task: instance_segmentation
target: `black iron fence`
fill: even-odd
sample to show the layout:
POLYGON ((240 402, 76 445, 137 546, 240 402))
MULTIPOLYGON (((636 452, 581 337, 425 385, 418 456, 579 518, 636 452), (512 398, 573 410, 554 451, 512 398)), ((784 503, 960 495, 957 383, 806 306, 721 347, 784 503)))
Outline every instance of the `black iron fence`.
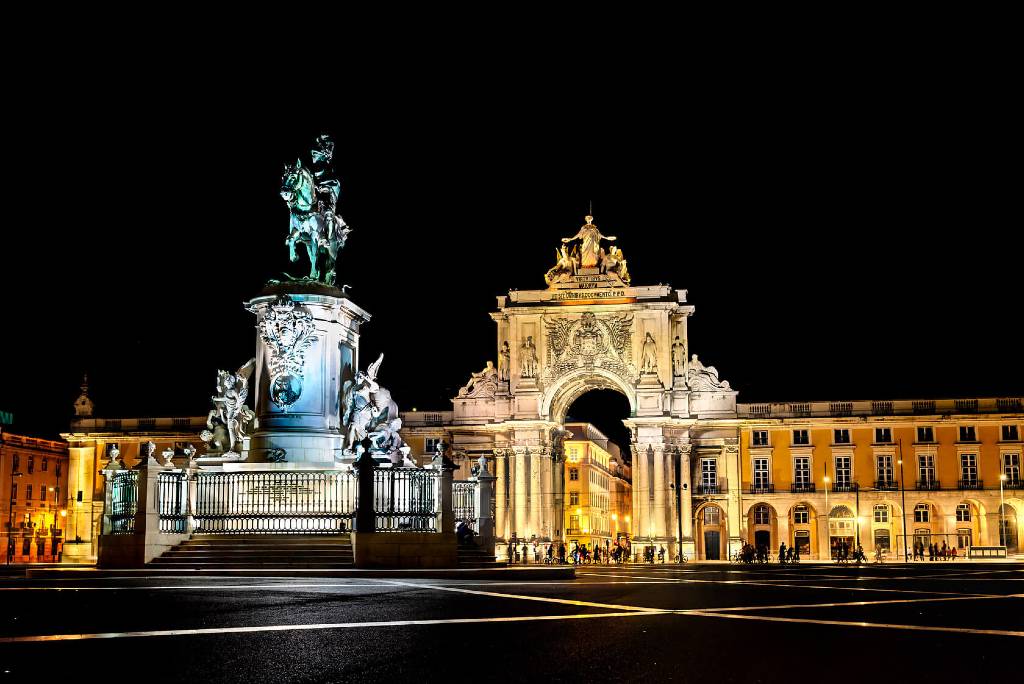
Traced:
POLYGON ((438 520, 440 510, 439 471, 414 468, 383 468, 374 470, 374 498, 375 524, 377 532, 437 532, 438 520))
POLYGON ((110 491, 109 534, 134 534, 136 517, 138 509, 139 491, 138 493, 139 471, 125 470, 112 473, 109 482, 110 491))
POLYGON ((477 531, 476 493, 477 481, 455 481, 452 486, 453 500, 453 509, 456 526, 461 522, 467 523, 474 531, 477 531))
POLYGON ((267 472, 198 473, 194 475, 196 492, 193 515, 195 533, 278 534, 340 534, 351 530, 356 508, 356 478, 351 471, 271 471, 267 472))
POLYGON ((187 471, 169 471, 158 473, 158 494, 159 528, 161 533, 188 533, 188 506, 189 480, 187 471))

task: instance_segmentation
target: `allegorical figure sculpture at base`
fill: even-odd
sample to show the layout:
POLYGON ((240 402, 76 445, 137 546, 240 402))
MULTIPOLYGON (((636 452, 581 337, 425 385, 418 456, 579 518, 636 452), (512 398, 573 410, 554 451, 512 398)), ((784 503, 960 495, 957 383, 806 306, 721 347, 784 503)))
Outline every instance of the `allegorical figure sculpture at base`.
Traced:
POLYGON ((686 384, 693 392, 729 390, 730 388, 729 382, 720 380, 717 369, 713 366, 705 366, 699 360, 697 355, 693 354, 691 358, 689 369, 686 376, 686 384))
POLYGON ((255 367, 255 357, 233 373, 221 370, 218 371, 216 390, 217 394, 210 398, 214 406, 208 414, 207 427, 201 434, 201 438, 207 445, 207 455, 232 454, 240 454, 242 442, 255 418, 255 413, 245 404, 248 394, 248 381, 255 367))
POLYGON ((300 158, 293 166, 286 166, 282 177, 280 194, 288 206, 290 214, 289 233, 286 241, 291 262, 296 262, 299 258, 296 249, 298 243, 304 244, 310 261, 310 273, 307 280, 322 282, 327 285, 335 285, 337 255, 343 247, 351 230, 337 212, 336 207, 340 192, 340 183, 333 175, 332 162, 335 142, 328 136, 322 135, 317 138, 316 146, 311 152, 312 163, 311 168, 304 167, 300 158))
POLYGON ((471 377, 468 383, 459 390, 458 397, 493 397, 497 389, 498 373, 494 366, 493 362, 487 360, 485 368, 482 371, 471 373, 471 377))
POLYGON ((355 378, 345 390, 343 408, 343 424, 346 430, 345 453, 350 457, 357 457, 362 451, 361 444, 368 444, 370 453, 377 459, 412 465, 408 458, 411 448, 405 445, 399 434, 402 424, 397 404, 392 398, 390 391, 380 386, 376 379, 383 360, 383 353, 365 371, 358 371, 355 378))

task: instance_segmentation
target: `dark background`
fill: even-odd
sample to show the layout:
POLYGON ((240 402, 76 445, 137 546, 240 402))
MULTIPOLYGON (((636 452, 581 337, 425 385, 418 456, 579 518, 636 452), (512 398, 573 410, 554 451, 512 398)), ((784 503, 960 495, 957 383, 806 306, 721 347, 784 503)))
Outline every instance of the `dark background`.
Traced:
MULTIPOLYGON (((740 70, 725 78, 620 73, 620 87, 585 79, 537 84, 506 71, 487 80, 417 71, 297 97, 284 81, 247 82, 230 70, 208 78, 169 67, 159 83, 71 66, 61 79, 17 81, 24 94, 7 133, 5 224, 0 254, 4 299, 0 409, 15 412, 14 431, 49 437, 66 428, 85 371, 99 417, 203 415, 219 368, 236 369, 255 352, 254 320, 241 304, 284 270, 302 275, 307 263, 287 263, 287 210, 278 193, 282 164, 307 154, 317 132, 333 133, 342 192, 339 210, 354 231, 339 261, 339 282, 350 284, 353 300, 374 315, 362 338, 364 364, 385 352, 380 378, 404 409, 447 409, 459 386, 495 354, 494 296, 542 286, 560 237, 574 235, 592 200, 596 223, 624 249, 635 284, 669 283, 689 291, 691 349, 739 390, 741 402, 1022 395, 1024 383, 1020 353, 1021 291, 1019 129, 1002 91, 943 72, 882 80, 855 73, 789 74, 740 70)), ((573 417, 619 412, 622 408, 598 402, 573 417)))

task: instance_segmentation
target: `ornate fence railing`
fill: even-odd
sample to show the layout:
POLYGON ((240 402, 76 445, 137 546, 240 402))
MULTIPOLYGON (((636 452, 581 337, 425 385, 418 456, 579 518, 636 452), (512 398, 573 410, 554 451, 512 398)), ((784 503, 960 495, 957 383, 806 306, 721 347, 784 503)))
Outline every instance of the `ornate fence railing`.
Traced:
POLYGON ((477 533, 479 515, 476 510, 477 490, 478 483, 474 481, 456 481, 452 483, 453 509, 456 526, 461 522, 466 523, 477 533))
POLYGON ((189 487, 189 477, 186 471, 159 472, 157 484, 158 492, 159 530, 163 533, 188 533, 189 520, 188 499, 189 487))
POLYGON ((352 471, 271 471, 266 472, 198 473, 194 474, 196 491, 193 514, 195 533, 280 534, 336 534, 350 531, 356 508, 356 479, 352 471))
POLYGON ((375 522, 376 532, 437 532, 438 520, 440 509, 439 471, 414 468, 375 468, 373 482, 375 522))
POLYGON ((122 534, 134 534, 136 517, 138 509, 139 491, 138 493, 139 471, 125 470, 113 472, 109 480, 110 494, 110 508, 108 516, 109 526, 109 534, 117 535, 122 534))

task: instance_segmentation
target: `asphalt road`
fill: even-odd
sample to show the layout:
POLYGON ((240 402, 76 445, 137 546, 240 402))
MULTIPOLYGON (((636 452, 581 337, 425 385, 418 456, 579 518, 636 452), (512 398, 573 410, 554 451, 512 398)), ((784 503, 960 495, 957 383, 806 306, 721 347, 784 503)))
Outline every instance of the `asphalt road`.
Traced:
POLYGON ((921 563, 911 566, 801 567, 665 566, 581 567, 576 580, 549 582, 447 580, 175 578, 40 580, 0 579, 0 681, 220 681, 247 682, 535 680, 588 682, 609 680, 756 681, 830 680, 991 682, 997 676, 1022 677, 1024 667, 1024 566, 921 563))

